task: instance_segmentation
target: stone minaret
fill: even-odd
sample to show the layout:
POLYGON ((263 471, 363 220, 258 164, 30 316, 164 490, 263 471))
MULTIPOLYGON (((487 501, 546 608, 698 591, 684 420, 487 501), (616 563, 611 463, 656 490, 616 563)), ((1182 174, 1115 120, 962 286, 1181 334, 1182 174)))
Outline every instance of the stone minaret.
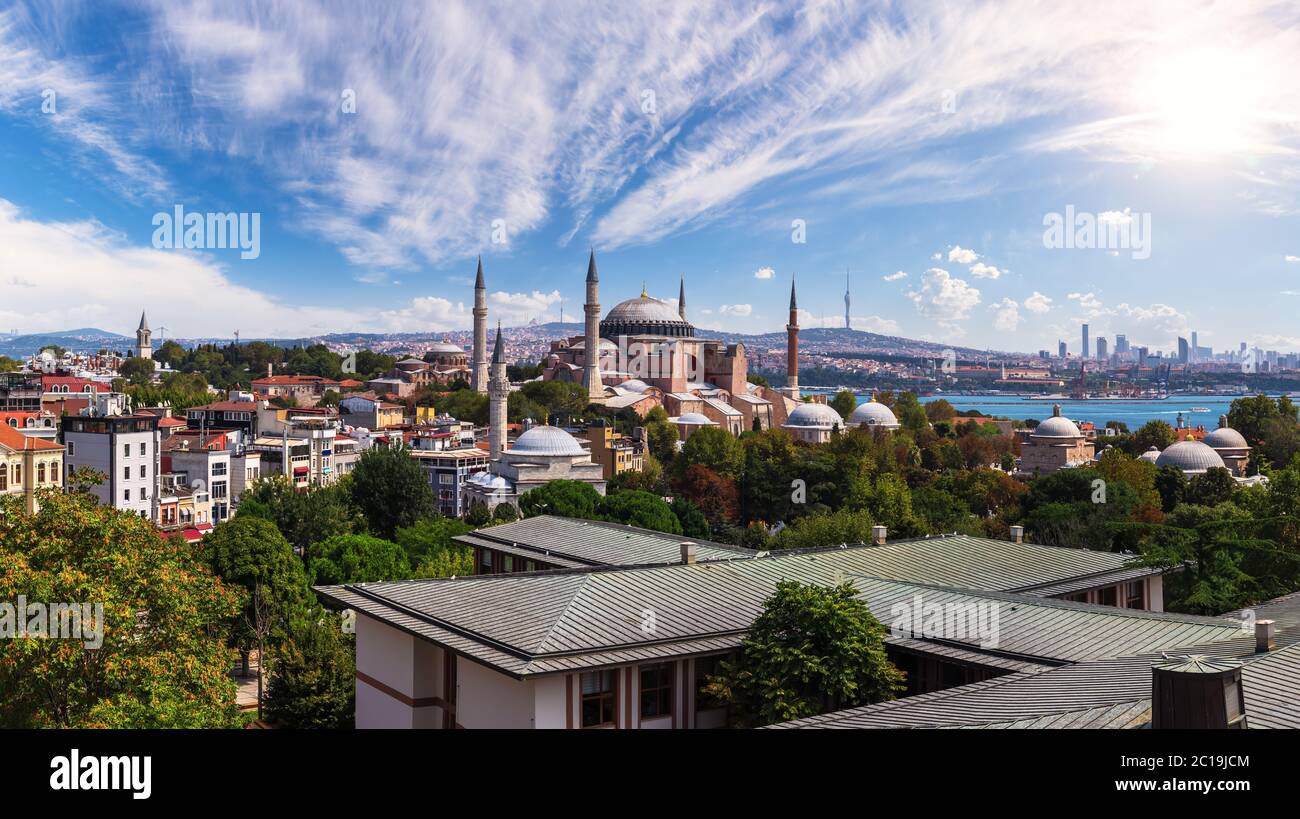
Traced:
POLYGON ((497 460, 506 448, 507 434, 507 408, 510 386, 506 373, 506 363, 504 343, 499 323, 491 365, 492 372, 488 390, 490 397, 490 427, 489 432, 490 460, 497 460))
POLYGON ((471 388, 477 392, 482 393, 488 392, 489 375, 487 346, 487 316, 486 291, 481 256, 478 260, 478 264, 474 295, 473 320, 472 379, 471 388))
POLYGON ((599 325, 600 319, 600 309, 598 293, 598 278, 593 249, 590 254, 586 280, 585 327, 584 367, 583 383, 588 392, 589 399, 594 402, 603 402, 604 394, 599 367, 600 345, 599 325))
POLYGON ((147 323, 145 313, 143 310, 139 326, 136 332, 137 342, 135 354, 137 358, 151 359, 152 355, 151 335, 151 331, 147 323))
POLYGON ((792 276, 792 283, 789 307, 789 318, 787 326, 787 382, 785 392, 790 398, 796 401, 801 400, 798 382, 798 327, 797 306, 794 281, 792 276))
POLYGON ((682 320, 686 322, 686 300, 684 286, 684 273, 681 278, 681 282, 679 292, 679 315, 682 320))

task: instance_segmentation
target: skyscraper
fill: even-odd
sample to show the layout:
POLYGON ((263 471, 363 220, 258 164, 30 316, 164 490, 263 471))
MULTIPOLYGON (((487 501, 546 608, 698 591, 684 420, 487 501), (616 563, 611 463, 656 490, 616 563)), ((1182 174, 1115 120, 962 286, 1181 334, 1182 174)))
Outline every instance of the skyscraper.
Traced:
POLYGON ((1067 346, 1066 342, 1062 341, 1058 341, 1058 357, 1064 360, 1067 356, 1067 346))
POLYGON ((1191 336, 1191 344, 1189 353, 1191 361, 1198 361, 1198 335, 1197 331, 1192 331, 1191 336))
POLYGON ((1122 355, 1128 352, 1130 348, 1125 334, 1116 334, 1115 350, 1116 354, 1122 355))
POLYGON ((1082 323, 1082 346, 1080 355, 1082 359, 1086 359, 1090 357, 1089 329, 1089 325, 1086 323, 1082 323))
POLYGON ((1108 343, 1106 337, 1098 337, 1096 340, 1096 357, 1099 362, 1103 362, 1107 360, 1108 356, 1108 343))
POLYGON ((1177 341, 1178 347, 1178 360, 1183 363, 1188 363, 1189 359, 1189 346, 1187 340, 1182 337, 1178 337, 1177 341))

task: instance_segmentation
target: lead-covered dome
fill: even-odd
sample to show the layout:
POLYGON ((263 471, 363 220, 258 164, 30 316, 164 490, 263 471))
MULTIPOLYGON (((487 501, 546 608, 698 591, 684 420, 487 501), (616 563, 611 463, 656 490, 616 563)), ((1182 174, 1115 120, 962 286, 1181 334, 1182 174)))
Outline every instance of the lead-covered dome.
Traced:
POLYGON ((715 425, 715 422, 710 419, 706 416, 700 413, 691 412, 681 415, 676 419, 677 423, 682 424, 699 425, 704 426, 715 425))
POLYGON ((1152 463, 1156 463, 1158 460, 1161 453, 1157 447, 1151 445, 1148 450, 1139 455, 1138 459, 1152 463))
POLYGON ((510 454, 557 456, 575 456, 588 454, 571 434, 557 427, 542 425, 533 427, 519 436, 506 452, 510 454))
POLYGON ((1068 418, 1060 414, 1062 409, 1059 404, 1053 406, 1053 415, 1039 424, 1030 435, 1035 438, 1082 438, 1082 434, 1076 425, 1068 418))
POLYGON ((622 335, 653 335, 675 337, 694 337, 694 328, 680 316, 677 309, 665 302, 649 297, 643 292, 640 297, 623 301, 612 308, 600 323, 600 333, 603 338, 612 339, 622 335))
POLYGON ((900 425, 894 413, 885 405, 872 400, 857 406, 849 416, 847 423, 852 426, 877 426, 888 429, 897 429, 900 425))
POLYGON ((1172 466, 1188 474, 1198 474, 1215 467, 1224 468, 1225 463, 1217 452, 1203 442, 1194 440, 1184 440, 1171 445, 1164 450, 1156 461, 1157 467, 1172 466))
POLYGON ((1219 427, 1210 433, 1204 438, 1203 443, 1214 449, 1248 449, 1249 445, 1241 434, 1235 430, 1227 426, 1227 416, 1220 416, 1219 427))
POLYGON ((785 427, 803 427, 823 429, 831 429, 838 425, 843 426, 843 419, 835 409, 826 404, 814 403, 801 403, 788 417, 785 427))

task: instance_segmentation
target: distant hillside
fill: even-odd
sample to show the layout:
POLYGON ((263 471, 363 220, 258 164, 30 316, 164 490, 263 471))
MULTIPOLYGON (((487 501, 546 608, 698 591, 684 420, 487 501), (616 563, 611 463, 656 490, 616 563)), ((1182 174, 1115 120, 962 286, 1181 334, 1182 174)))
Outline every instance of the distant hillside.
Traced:
POLYGON ((126 344, 134 342, 132 338, 96 328, 79 328, 79 329, 13 336, 0 336, 0 354, 15 358, 24 358, 47 347, 56 346, 71 350, 83 352, 94 352, 101 348, 124 349, 126 344))

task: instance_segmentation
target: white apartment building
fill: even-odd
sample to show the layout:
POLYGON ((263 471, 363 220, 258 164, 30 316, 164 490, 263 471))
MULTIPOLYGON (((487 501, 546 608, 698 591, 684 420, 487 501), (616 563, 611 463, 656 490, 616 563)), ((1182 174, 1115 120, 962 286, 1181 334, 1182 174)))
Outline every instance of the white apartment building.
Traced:
POLYGON ((123 511, 130 511, 153 520, 157 520, 157 491, 160 468, 160 448, 159 417, 151 415, 126 415, 122 416, 70 416, 62 419, 62 433, 65 450, 65 469, 68 474, 77 469, 88 467, 106 476, 104 482, 89 489, 102 503, 123 511))

